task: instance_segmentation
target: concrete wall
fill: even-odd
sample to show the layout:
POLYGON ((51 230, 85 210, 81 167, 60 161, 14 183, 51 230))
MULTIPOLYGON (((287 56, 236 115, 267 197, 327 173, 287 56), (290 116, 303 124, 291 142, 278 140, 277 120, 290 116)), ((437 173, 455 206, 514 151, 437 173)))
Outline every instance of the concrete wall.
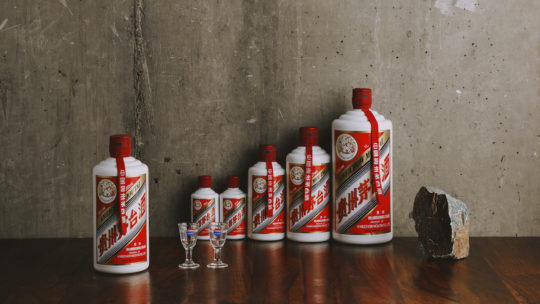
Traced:
POLYGON ((331 121, 351 108, 351 88, 372 87, 375 109, 394 122, 394 227, 396 236, 416 235, 410 214, 415 194, 422 185, 439 187, 465 202, 472 214, 470 234, 474 236, 540 236, 540 114, 539 105, 540 1, 508 1, 454 0, 398 1, 178 1, 3 0, 0 5, 0 238, 60 237, 90 237, 92 233, 92 167, 108 155, 108 135, 128 132, 135 138, 134 151, 151 169, 150 227, 152 236, 177 236, 176 223, 189 220, 189 196, 197 187, 197 175, 209 174, 214 177, 214 190, 224 191, 226 175, 239 174, 246 190, 247 169, 257 161, 257 147, 261 142, 278 145, 278 161, 284 166, 286 154, 297 146, 298 127, 312 124, 320 128, 321 146, 330 152, 331 121))

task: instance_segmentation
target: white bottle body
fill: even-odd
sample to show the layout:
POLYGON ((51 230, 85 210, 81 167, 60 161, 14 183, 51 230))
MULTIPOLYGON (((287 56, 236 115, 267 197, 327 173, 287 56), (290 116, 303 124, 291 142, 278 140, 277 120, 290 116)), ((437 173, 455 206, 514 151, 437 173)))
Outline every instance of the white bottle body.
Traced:
POLYGON ((220 221, 225 222, 229 225, 229 230, 227 235, 227 239, 244 239, 246 236, 246 214, 247 210, 246 203, 246 194, 242 192, 239 188, 229 188, 219 196, 219 217, 220 221), (224 201, 230 201, 231 203, 224 207, 224 201), (240 231, 244 231, 241 234, 240 231))
POLYGON ((267 173, 266 162, 259 162, 248 170, 248 200, 247 198, 248 211, 247 215, 248 221, 248 237, 253 240, 268 241, 282 240, 285 236, 285 225, 284 221, 285 215, 284 207, 285 203, 284 201, 285 189, 285 170, 276 162, 272 162, 273 168, 273 180, 280 176, 282 183, 281 190, 277 186, 274 195, 274 208, 273 210, 274 216, 279 223, 280 217, 282 218, 283 228, 279 230, 283 232, 271 233, 257 233, 258 227, 254 229, 253 206, 254 189, 253 184, 254 177, 266 180, 267 173))
MULTIPOLYGON (((139 190, 133 197, 133 202, 129 198, 129 191, 127 189, 128 197, 126 200, 128 220, 132 212, 137 213, 137 221, 142 227, 137 234, 138 236, 143 229, 146 235, 146 244, 144 244, 144 237, 140 245, 136 245, 131 238, 126 249, 136 248, 140 248, 132 252, 140 252, 142 257, 143 253, 146 257, 145 261, 121 265, 111 265, 98 262, 107 251, 111 251, 115 249, 123 238, 130 237, 131 229, 128 229, 128 235, 119 235, 119 230, 113 231, 114 226, 119 227, 120 221, 119 212, 113 214, 115 207, 117 209, 118 199, 114 199, 109 203, 104 205, 100 200, 99 204, 108 209, 98 211, 104 216, 110 213, 110 217, 105 217, 106 220, 102 221, 102 216, 98 217, 96 209, 97 205, 98 193, 96 186, 96 180, 116 179, 118 175, 115 158, 108 158, 93 168, 93 256, 94 268, 101 272, 120 274, 140 272, 148 268, 150 256, 149 255, 149 203, 149 188, 148 184, 149 178, 147 165, 132 157, 125 157, 124 160, 126 171, 126 175, 129 180, 135 177, 140 177, 141 184, 136 184, 132 187, 140 186, 139 190), (118 235, 115 239, 116 240, 105 252, 98 243, 98 237, 105 235, 107 245, 111 245, 110 231, 118 235), (98 219, 102 224, 98 227, 97 223, 98 219), (106 233, 98 233, 98 229, 102 230, 106 233), (113 219, 117 216, 116 225, 113 219), (112 226, 106 223, 111 222, 112 226)), ((135 224, 132 229, 136 229, 139 225, 135 224)), ((127 182, 128 189, 131 183, 127 182)), ((130 227, 129 220, 128 227, 130 227)))
MULTIPOLYGON (((336 154, 336 135, 345 134, 355 136, 363 134, 364 138, 368 138, 371 131, 371 124, 362 110, 356 109, 348 112, 332 122, 332 161, 334 182, 333 186, 332 235, 335 240, 346 243, 357 244, 374 244, 388 242, 393 238, 393 217, 392 172, 393 165, 392 160, 393 131, 391 121, 386 119, 375 111, 371 111, 378 122, 379 133, 385 133, 379 138, 380 160, 380 167, 386 178, 382 181, 385 197, 389 197, 389 221, 388 214, 380 214, 378 210, 366 208, 362 220, 354 224, 350 230, 359 229, 359 226, 366 226, 358 223, 367 220, 376 224, 367 224, 367 226, 385 225, 388 231, 369 233, 356 233, 344 232, 343 221, 352 220, 352 214, 339 217, 347 212, 350 208, 341 208, 339 203, 349 195, 355 186, 359 188, 362 179, 349 187, 344 187, 348 180, 341 182, 345 178, 341 178, 340 173, 347 170, 346 166, 340 165, 336 169, 336 163, 344 162, 341 156, 351 151, 343 150, 343 154, 336 154)), ((364 187, 367 183, 371 189, 366 200, 360 202, 367 203, 375 198, 375 190, 372 184, 364 179, 364 187)), ((365 140, 361 142, 357 142, 358 148, 357 153, 360 158, 360 151, 366 147, 370 151, 371 142, 365 140)), ((373 177, 369 168, 367 177, 372 181, 373 177)), ((370 166, 372 158, 367 165, 370 166)))
POLYGON ((199 233, 196 240, 209 240, 208 227, 209 222, 220 222, 218 207, 219 194, 214 191, 210 188, 200 188, 191 195, 191 222, 199 222, 199 233))
POLYGON ((312 147, 313 163, 312 161, 313 177, 312 194, 314 206, 313 210, 306 214, 298 211, 303 209, 303 198, 305 171, 306 147, 300 146, 287 155, 286 162, 286 179, 287 183, 286 194, 286 210, 287 220, 286 224, 287 238, 299 242, 320 242, 330 240, 331 197, 330 187, 332 171, 331 170, 331 159, 329 154, 318 146, 312 147), (304 178, 294 178, 293 169, 298 171, 296 175, 301 174, 304 178), (319 225, 324 227, 315 228, 315 220, 319 225), (321 196, 317 196, 318 192, 321 196))

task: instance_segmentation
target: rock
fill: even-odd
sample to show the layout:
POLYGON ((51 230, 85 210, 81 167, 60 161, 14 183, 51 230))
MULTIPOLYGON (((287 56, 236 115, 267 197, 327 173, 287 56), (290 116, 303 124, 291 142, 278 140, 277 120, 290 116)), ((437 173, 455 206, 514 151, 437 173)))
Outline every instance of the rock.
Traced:
POLYGON ((465 204, 449 195, 442 190, 432 187, 422 187, 416 196, 413 209, 413 217, 415 221, 415 228, 418 234, 418 239, 421 244, 421 250, 426 255, 435 258, 446 258, 461 259, 469 256, 469 213, 465 204))

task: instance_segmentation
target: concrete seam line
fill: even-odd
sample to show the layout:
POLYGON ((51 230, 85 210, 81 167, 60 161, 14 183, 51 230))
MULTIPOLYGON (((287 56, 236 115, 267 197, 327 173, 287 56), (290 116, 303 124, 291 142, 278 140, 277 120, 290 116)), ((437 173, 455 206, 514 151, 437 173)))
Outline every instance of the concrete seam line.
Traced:
POLYGON ((140 159, 141 153, 142 138, 141 129, 143 112, 145 112, 148 125, 149 125, 151 134, 155 137, 154 130, 154 121, 151 95, 151 89, 148 68, 145 55, 145 44, 142 29, 142 18, 144 17, 143 0, 134 0, 135 18, 135 33, 134 56, 134 71, 135 81, 134 85, 135 93, 135 121, 136 127, 135 134, 136 158, 140 159))

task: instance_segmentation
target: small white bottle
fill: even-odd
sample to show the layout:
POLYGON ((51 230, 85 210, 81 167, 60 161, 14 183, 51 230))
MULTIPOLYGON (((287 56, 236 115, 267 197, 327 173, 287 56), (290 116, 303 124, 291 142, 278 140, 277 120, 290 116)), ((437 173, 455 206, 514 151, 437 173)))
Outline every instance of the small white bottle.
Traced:
POLYGON ((247 210, 246 207, 246 195, 239 188, 240 184, 240 180, 239 176, 227 176, 227 180, 226 184, 228 189, 220 195, 219 208, 219 215, 220 221, 228 224, 229 228, 227 234, 227 239, 244 239, 246 235, 246 228, 245 219, 247 210))
POLYGON ((191 221, 199 223, 199 227, 197 239, 200 240, 209 240, 209 232, 208 225, 212 222, 219 222, 219 215, 217 206, 218 204, 219 195, 211 189, 212 183, 212 177, 207 175, 203 176, 199 176, 198 181, 199 189, 191 195, 191 221))
POLYGON ((281 240, 285 237, 284 207, 285 203, 284 199, 285 189, 285 171, 276 161, 276 147, 273 145, 260 145, 259 152, 259 162, 249 169, 248 174, 248 237, 255 240, 268 241, 281 240), (272 197, 268 199, 269 191, 272 197))
POLYGON ((131 140, 129 135, 111 135, 109 149, 110 157, 93 167, 93 261, 94 267, 97 271, 118 274, 139 272, 149 268, 149 224, 148 207, 149 203, 148 182, 149 178, 147 165, 131 156, 131 140), (122 225, 122 211, 125 212, 124 225, 122 225))
POLYGON ((353 110, 349 111, 338 119, 333 121, 332 128, 332 153, 334 178, 333 197, 333 227, 332 236, 337 241, 354 244, 374 244, 388 242, 393 238, 392 162, 392 123, 376 112, 371 110, 371 89, 353 89, 353 110), (378 126, 378 147, 373 147, 371 140, 372 127, 378 126), (381 200, 377 199, 375 181, 380 181, 381 200), (378 159, 374 154, 375 148, 379 148, 378 159), (369 120, 370 115, 373 123, 369 120))
POLYGON ((287 200, 286 204, 287 208, 287 238, 299 242, 320 242, 330 240, 330 220, 331 216, 330 207, 331 195, 330 190, 331 176, 332 174, 330 165, 331 161, 330 155, 318 146, 318 129, 315 127, 301 127, 299 131, 300 137, 300 146, 287 155, 286 171, 287 173, 287 190, 286 194, 287 200), (308 188, 309 194, 305 192, 306 175, 310 188, 308 188), (310 202, 306 200, 306 196, 310 198, 310 202), (308 166, 305 165, 310 162, 308 166))

